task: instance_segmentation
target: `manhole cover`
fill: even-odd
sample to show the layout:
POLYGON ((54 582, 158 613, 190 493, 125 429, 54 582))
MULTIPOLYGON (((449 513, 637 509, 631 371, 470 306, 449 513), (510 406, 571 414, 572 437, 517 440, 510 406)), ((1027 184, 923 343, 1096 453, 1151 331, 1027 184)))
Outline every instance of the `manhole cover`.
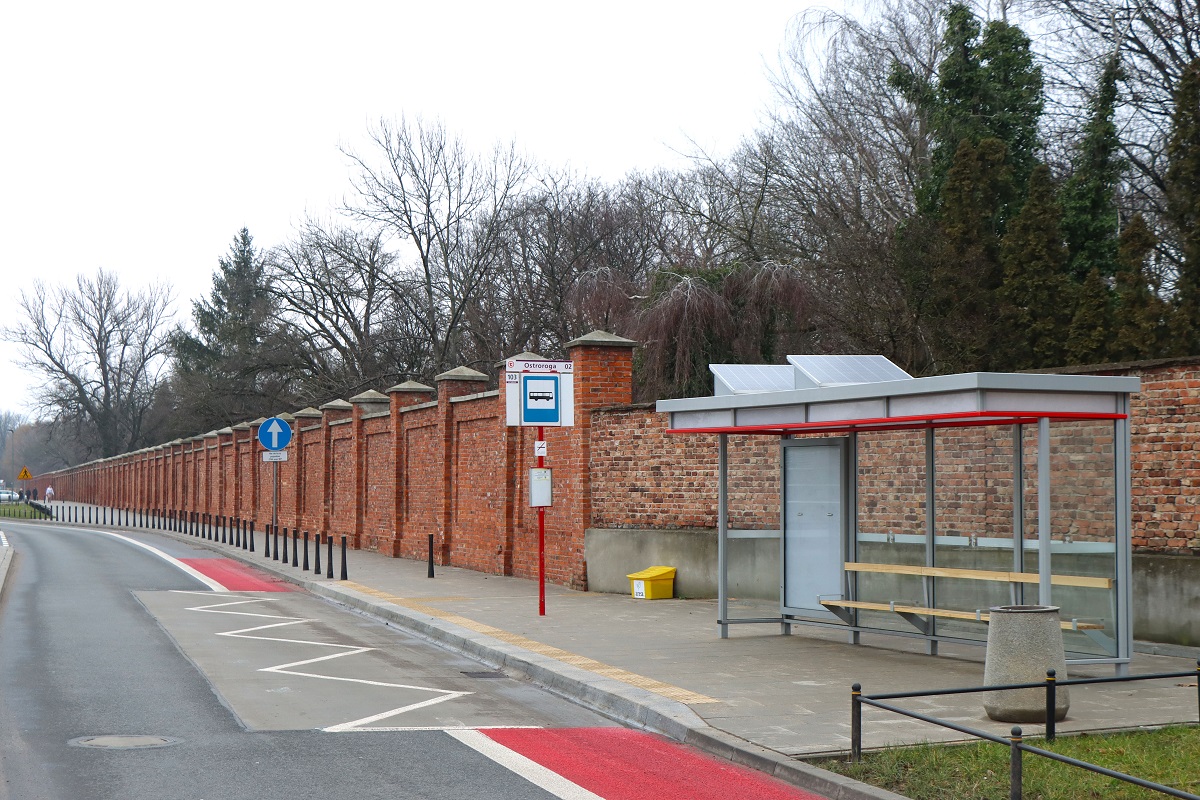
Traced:
POLYGON ((99 735, 78 737, 69 741, 72 746, 108 749, 140 749, 164 747, 172 745, 181 740, 169 737, 142 735, 99 735))

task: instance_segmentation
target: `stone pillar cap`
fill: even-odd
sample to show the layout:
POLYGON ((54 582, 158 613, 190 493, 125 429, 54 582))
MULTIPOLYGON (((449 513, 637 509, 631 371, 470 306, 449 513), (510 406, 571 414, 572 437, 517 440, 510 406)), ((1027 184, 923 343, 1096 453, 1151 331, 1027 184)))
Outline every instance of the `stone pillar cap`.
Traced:
POLYGON ((235 431, 247 431, 251 429, 251 424, 248 422, 241 422, 231 427, 235 431))
POLYGON ((319 410, 310 406, 295 412, 293 416, 296 418, 319 418, 323 415, 319 410))
POLYGON ((597 330, 566 343, 566 347, 571 348, 582 346, 621 347, 638 347, 638 342, 603 331, 597 330))
POLYGON ((498 362, 494 366, 498 369, 502 369, 506 366, 506 362, 510 360, 550 360, 541 355, 530 351, 527 351, 508 357, 498 362))
POLYGON ((341 399, 335 399, 318 407, 322 411, 343 411, 352 410, 353 408, 352 404, 345 400, 341 399))
POLYGON ((388 394, 399 393, 417 393, 419 392, 426 393, 435 392, 434 388, 413 380, 409 380, 400 384, 393 386, 386 390, 388 394))
POLYGON ((450 381, 480 381, 487 382, 488 376, 480 372, 465 366, 461 366, 454 369, 447 371, 435 376, 435 382, 450 381))
POLYGON ((368 390, 350 398, 349 402, 353 404, 375 404, 388 403, 389 399, 386 395, 375 390, 368 390))

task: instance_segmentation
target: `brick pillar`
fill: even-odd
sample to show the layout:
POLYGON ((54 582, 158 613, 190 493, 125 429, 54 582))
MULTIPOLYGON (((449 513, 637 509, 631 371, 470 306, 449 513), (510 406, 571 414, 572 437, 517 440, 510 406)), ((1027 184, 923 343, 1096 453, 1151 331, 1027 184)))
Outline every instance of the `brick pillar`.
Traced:
MULTIPOLYGON (((352 507, 353 523, 350 546, 356 549, 360 549, 367 545, 365 526, 367 503, 368 480, 387 482, 385 476, 369 476, 367 460, 367 437, 364 422, 365 416, 389 411, 390 401, 388 396, 375 390, 368 390, 351 398, 353 427, 352 441, 354 474, 352 507)), ((391 538, 389 531, 384 536, 391 538)))
POLYGON ((233 454, 235 469, 235 487, 230 514, 236 518, 245 518, 252 502, 246 499, 246 486, 252 486, 253 474, 252 464, 249 473, 246 467, 246 456, 252 453, 251 427, 248 422, 242 422, 233 426, 233 454))
POLYGON ((595 331, 567 343, 568 356, 573 363, 575 414, 572 438, 574 446, 569 470, 575 496, 570 518, 564 521, 568 526, 569 537, 561 543, 565 550, 557 554, 570 574, 569 584, 572 588, 587 589, 587 577, 583 535, 592 522, 591 503, 591 471, 590 466, 592 410, 606 406, 627 405, 632 402, 632 373, 634 341, 601 331, 595 331))
POLYGON ((410 380, 389 388, 386 393, 390 400, 390 427, 392 434, 393 491, 392 502, 393 535, 389 547, 382 550, 393 557, 401 556, 405 545, 404 514, 404 499, 407 486, 406 455, 406 434, 404 409, 434 400, 435 388, 410 380))
POLYGON ((322 483, 319 479, 313 486, 309 484, 309 474, 308 461, 310 454, 321 464, 319 447, 322 440, 322 412, 311 406, 295 412, 294 437, 291 447, 295 463, 293 473, 295 477, 293 504, 296 510, 298 524, 303 528, 315 533, 321 530, 322 483))
POLYGON ((476 393, 485 389, 488 378, 482 373, 466 367, 459 367, 436 376, 439 429, 438 441, 439 459, 442 471, 441 490, 441 505, 438 516, 438 531, 435 537, 435 556, 438 563, 449 564, 453 521, 455 432, 452 398, 476 393))
POLYGON ((342 518, 342 506, 346 505, 346 499, 333 497, 338 484, 335 481, 334 446, 332 425, 342 420, 349 419, 353 412, 353 406, 345 400, 338 399, 318 407, 323 415, 322 420, 323 496, 323 506, 321 530, 332 535, 334 531, 335 519, 342 518))

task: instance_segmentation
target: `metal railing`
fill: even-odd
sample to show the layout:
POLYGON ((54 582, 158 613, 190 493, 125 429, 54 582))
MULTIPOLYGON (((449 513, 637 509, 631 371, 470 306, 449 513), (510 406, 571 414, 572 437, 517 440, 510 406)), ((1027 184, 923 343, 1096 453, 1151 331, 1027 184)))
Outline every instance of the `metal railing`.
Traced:
POLYGON ((867 705, 988 741, 1008 746, 1010 750, 1010 800, 1022 800, 1022 753, 1030 753, 1185 800, 1200 800, 1200 796, 1022 743, 1024 734, 1019 726, 1014 726, 1007 738, 899 707, 884 701, 911 698, 1037 688, 1044 688, 1046 693, 1046 740, 1054 741, 1056 733, 1055 706, 1057 687, 1062 686, 1127 682, 1188 677, 1197 678, 1197 708, 1200 716, 1200 659, 1195 671, 1125 676, 1057 680, 1055 670, 1048 670, 1045 682, 1022 683, 911 692, 903 692, 863 695, 860 683, 853 684, 851 695, 851 761, 857 763, 862 759, 862 706, 867 705))

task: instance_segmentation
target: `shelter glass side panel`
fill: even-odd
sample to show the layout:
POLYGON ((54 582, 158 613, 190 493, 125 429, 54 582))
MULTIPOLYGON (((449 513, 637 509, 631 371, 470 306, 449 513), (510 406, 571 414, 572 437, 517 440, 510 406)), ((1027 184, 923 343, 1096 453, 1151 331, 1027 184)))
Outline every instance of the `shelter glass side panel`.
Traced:
MULTIPOLYGON (((936 469, 934 498, 935 518, 935 542, 933 550, 933 566, 962 571, 965 577, 938 577, 933 580, 933 600, 937 607, 958 611, 984 613, 991 607, 1019 602, 1015 587, 1008 581, 979 578, 979 573, 1011 572, 1014 568, 1016 547, 1014 539, 1014 476, 1016 472, 1014 437, 1010 426, 941 429, 936 432, 934 450, 936 469)), ((946 618, 936 620, 937 633, 977 641, 987 641, 987 625, 983 622, 946 618)))
MULTIPOLYGON (((1026 603, 1046 603, 1059 607, 1062 619, 1097 627, 1064 631, 1064 646, 1069 657, 1109 657, 1117 654, 1117 568, 1116 471, 1115 424, 1109 420, 1053 421, 1050 426, 1050 570, 1054 578, 1049 599, 1042 600, 1037 582, 1025 584, 1024 594, 1026 603), (1098 579, 1105 585, 1072 586, 1063 582, 1080 577, 1098 579)), ((1025 430, 1024 572, 1036 577, 1040 563, 1038 520, 1037 428, 1032 425, 1025 430)))
MULTIPOLYGON (((857 524, 854 561, 884 565, 924 566, 926 559, 927 524, 926 493, 927 479, 925 437, 924 430, 859 433, 857 447, 857 524)), ((921 576, 884 572, 852 572, 848 577, 853 600, 921 606, 924 601, 924 580, 921 576)), ((914 632, 912 624, 893 612, 861 610, 858 616, 859 624, 870 628, 914 632)))

